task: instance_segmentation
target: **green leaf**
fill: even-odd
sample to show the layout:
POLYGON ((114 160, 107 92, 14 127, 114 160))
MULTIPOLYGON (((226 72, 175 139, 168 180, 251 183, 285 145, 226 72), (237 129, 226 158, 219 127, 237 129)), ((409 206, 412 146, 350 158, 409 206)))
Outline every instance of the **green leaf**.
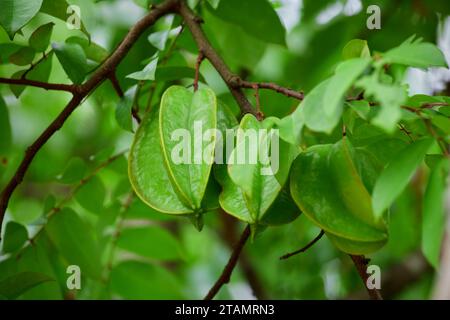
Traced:
POLYGON ((41 0, 1 0, 0 20, 0 24, 5 30, 8 34, 11 40, 13 39, 15 34, 25 25, 38 13, 43 1, 41 0))
MULTIPOLYGON (((230 65, 230 68, 235 69, 245 68, 249 70, 254 70, 266 51, 267 46, 267 42, 246 32, 244 32, 240 26, 219 18, 212 13, 212 9, 203 11, 202 17, 205 21, 204 28, 207 38, 213 41, 222 58, 230 65), (241 45, 245 42, 245 46, 241 45)), ((182 45, 184 39, 184 47, 196 54, 198 50, 192 37, 189 33, 182 33, 176 43, 182 45)))
MULTIPOLYGON (((330 134, 339 122, 341 118, 346 93, 357 79, 369 65, 371 59, 365 58, 357 58, 343 62, 336 68, 336 72, 334 76, 324 81, 313 89, 305 98, 296 111, 292 116, 301 120, 298 122, 302 123, 302 118, 307 127, 314 131, 323 132, 330 134)), ((297 131, 302 129, 297 123, 297 131)), ((300 135, 296 131, 294 135, 300 135)), ((296 119, 292 119, 295 124, 296 119)))
POLYGON ((303 213, 322 229, 326 232, 331 241, 342 251, 352 254, 365 254, 375 251, 383 246, 387 240, 387 229, 382 219, 376 219, 371 207, 371 199, 366 184, 361 175, 358 155, 346 138, 333 145, 319 145, 311 147, 305 152, 301 153, 294 163, 292 168, 290 189, 293 198, 303 213))
POLYGON ((331 79, 327 87, 324 98, 325 103, 323 109, 328 116, 338 115, 342 114, 342 109, 346 94, 353 84, 369 65, 371 60, 367 58, 356 58, 345 61, 337 66, 335 74, 331 79))
POLYGON ((301 212, 292 198, 290 194, 289 187, 285 186, 280 192, 277 198, 266 213, 260 223, 264 225, 274 226, 278 226, 291 223, 297 218, 298 218, 301 212))
POLYGON ((0 137, 1 135, 0 144, 0 155, 4 156, 7 155, 10 149, 12 142, 12 137, 11 126, 9 116, 9 112, 4 100, 3 99, 1 95, 0 96, 0 137))
POLYGON ((32 63, 35 56, 35 51, 33 48, 29 47, 23 47, 14 53, 9 57, 9 61, 14 64, 19 66, 23 66, 28 65, 32 63))
POLYGON ((9 62, 9 56, 16 52, 21 48, 24 47, 15 43, 0 43, 0 64, 10 63, 9 62))
MULTIPOLYGON (((25 78, 31 80, 39 81, 44 82, 48 82, 52 68, 52 60, 53 54, 51 51, 45 58, 35 65, 33 69, 28 72, 25 78)), ((27 87, 23 85, 10 85, 10 89, 17 98, 19 98, 23 92, 27 87)), ((12 79, 21 79, 27 70, 20 70, 12 75, 12 79)))
POLYGON ((237 25, 241 28, 241 32, 245 32, 263 41, 276 44, 285 45, 285 30, 277 14, 268 0, 261 0, 256 3, 254 0, 227 0, 225 1, 221 1, 217 9, 213 11, 215 15, 224 20, 237 25))
POLYGON ((135 135, 134 141, 132 145, 129 157, 129 176, 131 184, 136 193, 143 202, 158 211, 173 214, 187 214, 192 213, 192 209, 187 206, 180 200, 171 183, 162 152, 160 141, 159 128, 159 115, 156 111, 146 115, 142 121, 140 126, 135 135))
POLYGON ((85 54, 81 46, 77 44, 66 44, 68 43, 60 44, 55 43, 51 45, 58 59, 66 73, 73 83, 77 84, 81 84, 85 78, 86 74, 88 70, 87 63, 87 59, 85 54))
POLYGON ((208 2, 211 6, 212 7, 215 9, 217 9, 219 5, 221 0, 207 0, 208 2))
POLYGON ((73 36, 69 38, 64 42, 71 44, 76 44, 80 45, 83 49, 86 55, 87 59, 91 60, 95 62, 100 63, 104 61, 109 55, 108 51, 104 48, 97 44, 93 42, 83 38, 75 36, 73 36))
POLYGON ((381 217, 384 211, 390 207, 393 202, 405 188, 415 172, 417 168, 422 162, 428 150, 434 141, 431 139, 422 139, 399 151, 397 154, 382 172, 375 185, 373 193, 372 204, 376 217, 381 217))
POLYGON ((135 99, 137 88, 137 86, 134 86, 129 89, 126 92, 119 102, 116 108, 115 116, 116 120, 120 127, 127 131, 133 132, 132 110, 135 99))
POLYGON ((90 211, 95 214, 99 215, 104 209, 104 202, 106 194, 106 190, 104 185, 100 178, 94 176, 79 188, 75 195, 75 198, 80 205, 84 208, 90 211))
POLYGON ((29 290, 45 282, 54 281, 53 279, 44 274, 35 272, 22 272, 11 276, 1 281, 0 282, 0 295, 10 300, 16 299, 17 298, 29 290))
POLYGON ((164 261, 177 260, 181 259, 181 249, 179 241, 169 232, 161 227, 155 226, 149 226, 151 227, 137 228, 127 228, 123 230, 117 243, 118 247, 137 254, 141 256, 164 261))
MULTIPOLYGON (((69 16, 67 12, 68 12, 68 8, 70 4, 65 0, 44 0, 41 7, 40 12, 48 14, 61 20, 64 22, 66 22, 69 16)), ((81 23, 81 31, 90 39, 90 35, 87 31, 82 21, 81 23)))
POLYGON ((170 30, 165 30, 161 31, 153 32, 153 33, 149 35, 148 40, 154 47, 161 51, 163 51, 165 48, 166 44, 169 34, 170 30))
POLYGON ((54 24, 55 23, 52 22, 45 24, 36 29, 32 34, 29 39, 29 45, 37 52, 45 52, 49 45, 54 25, 54 24))
POLYGON ((82 158, 76 157, 75 158, 71 158, 69 162, 63 172, 62 175, 57 177, 58 181, 59 182, 65 184, 71 184, 79 182, 85 177, 88 168, 87 167, 86 163, 82 158))
POLYGON ((155 75, 158 62, 158 57, 156 57, 151 60, 145 67, 142 71, 140 71, 130 74, 126 76, 128 78, 142 81, 149 80, 155 80, 155 75))
MULTIPOLYGON (((324 109, 327 102, 324 99, 328 86, 332 79, 327 79, 314 88, 305 98, 299 106, 297 111, 302 114, 306 125, 309 128, 313 131, 320 132, 324 132, 330 134, 339 122, 342 109, 337 109, 334 114, 326 113, 324 109)), ((296 116, 300 118, 300 115, 296 116)))
POLYGON ((72 209, 64 208, 52 216, 45 227, 45 231, 62 256, 71 264, 78 265, 85 275, 94 279, 100 279, 102 271, 101 263, 96 241, 93 235, 94 233, 72 209))
POLYGON ((275 201, 287 179, 290 166, 299 151, 297 147, 280 140, 277 131, 271 130, 275 124, 274 118, 267 118, 261 123, 252 115, 246 115, 242 120, 237 133, 236 146, 229 158, 228 171, 230 179, 226 176, 225 172, 219 174, 219 180, 224 188, 219 200, 223 209, 230 214, 251 224, 258 224, 275 201))
MULTIPOLYGON (((20 96, 26 88, 26 86, 18 85, 10 85, 10 89, 16 98, 19 98, 20 96)), ((11 78, 14 79, 21 79, 23 75, 25 72, 25 70, 20 70, 12 75, 11 78)))
POLYGON ((201 209, 201 203, 208 181, 213 161, 216 135, 215 131, 217 123, 217 103, 215 93, 210 88, 203 88, 194 93, 181 86, 173 86, 166 90, 162 97, 159 118, 161 144, 166 165, 175 190, 183 201, 195 211, 201 209), (211 134, 205 140, 200 136, 210 129, 211 134))
POLYGON ((401 118, 401 107, 407 99, 407 95, 405 87, 399 84, 385 83, 381 82, 376 72, 371 75, 364 77, 357 82, 357 86, 365 90, 365 97, 373 97, 382 104, 375 117, 373 118, 372 123, 389 133, 393 133, 397 127, 397 123, 401 118))
POLYGON ((442 159, 431 172, 426 190, 424 195, 423 208, 422 239, 422 250, 424 255, 433 267, 438 269, 442 242, 444 235, 446 222, 445 215, 445 197, 446 183, 449 171, 449 163, 448 159, 442 159))
POLYGON ((128 299, 136 299, 140 300, 149 299, 179 299, 183 298, 180 284, 173 274, 160 266, 134 261, 125 261, 114 267, 111 273, 111 284, 112 290, 123 298, 128 299))
POLYGON ((342 52, 342 55, 345 60, 356 58, 370 58, 371 54, 366 40, 357 39, 353 39, 346 44, 342 52))
POLYGON ((400 64, 419 68, 438 67, 447 67, 447 63, 443 54, 438 47, 431 43, 423 43, 421 38, 414 40, 414 36, 407 40, 398 47, 387 51, 383 56, 383 63, 400 64))
POLYGON ((11 220, 6 226, 4 235, 3 240, 3 253, 11 253, 16 251, 20 249, 28 239, 28 233, 26 228, 21 224, 17 223, 11 220))
POLYGON ((300 145, 302 132, 305 125, 304 114, 300 107, 297 107, 295 111, 291 114, 281 119, 277 125, 277 127, 279 130, 280 137, 285 141, 291 144, 296 145, 300 145))

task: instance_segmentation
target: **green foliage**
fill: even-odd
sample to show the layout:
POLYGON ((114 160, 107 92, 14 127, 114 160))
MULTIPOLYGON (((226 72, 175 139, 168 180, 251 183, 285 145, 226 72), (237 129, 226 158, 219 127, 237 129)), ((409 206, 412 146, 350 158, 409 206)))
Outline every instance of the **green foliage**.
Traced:
POLYGON ((122 231, 120 238, 118 242, 118 247, 137 254, 141 256, 164 261, 178 260, 182 257, 182 253, 180 245, 176 238, 175 238, 167 231, 158 227, 145 227, 143 228, 128 228, 122 231))
POLYGON ((133 86, 125 92, 124 96, 122 97, 117 105, 115 114, 116 120, 120 127, 128 131, 133 132, 132 111, 133 106, 135 102, 137 86, 133 86))
POLYGON ((390 266, 407 264, 420 250, 435 270, 418 270, 415 279, 420 292, 405 285, 389 298, 428 298, 431 292, 430 281, 439 271, 447 214, 444 202, 448 188, 450 127, 450 100, 445 83, 436 83, 434 94, 414 94, 419 79, 407 78, 411 66, 433 74, 449 72, 445 56, 435 43, 449 9, 438 1, 422 1, 420 8, 405 1, 376 1, 383 11, 382 30, 366 30, 368 1, 362 1, 361 11, 348 16, 346 1, 303 1, 298 17, 280 0, 193 0, 187 2, 211 46, 179 15, 171 12, 136 34, 149 20, 141 20, 137 29, 132 27, 141 17, 124 17, 134 10, 150 11, 149 7, 165 0, 121 0, 118 7, 112 1, 20 0, 0 0, 0 192, 11 180, 21 185, 11 195, 3 223, 0 260, 0 299, 60 299, 74 296, 78 299, 199 299, 221 271, 240 230, 250 225, 251 237, 231 278, 232 290, 220 290, 218 299, 241 298, 243 284, 262 283, 258 298, 343 299, 361 287, 347 254, 367 255, 388 277, 390 266), (29 85, 74 83, 77 90, 97 72, 105 75, 74 110, 61 111, 72 95, 79 96, 79 92, 46 91, 29 85), (311 241, 322 229, 326 236, 301 257, 279 262, 278 257, 311 241), (81 267, 82 290, 68 291, 66 283, 70 264, 81 267), (80 6, 83 20, 80 31, 67 28, 69 3, 80 6), (14 176, 26 149, 28 154, 38 151, 22 176, 14 176), (27 148, 51 122, 55 135, 47 129, 37 141, 43 148, 27 148), (326 22, 324 13, 330 8, 346 8, 326 22), (254 141, 244 132, 264 130, 254 141), (255 107, 251 114, 242 114, 248 107, 246 100, 255 107), (205 59, 199 61, 199 44, 205 59), (125 5, 141 7, 125 11, 125 5), (288 18, 299 18, 294 26, 288 18), (418 280, 425 271, 428 279, 418 280))
POLYGON ((0 134, 2 138, 0 140, 0 155, 3 156, 7 154, 11 146, 12 141, 10 120, 9 119, 9 113, 6 105, 2 97, 0 97, 0 134))
POLYGON ((362 161, 346 138, 333 145, 327 145, 313 146, 298 157, 293 165, 291 183, 291 193, 297 204, 310 219, 326 232, 330 239, 339 249, 351 254, 366 254, 377 250, 387 242, 387 229, 384 221, 376 216, 371 206, 371 201, 369 181, 363 181, 363 177, 358 170, 375 170, 369 167, 364 167, 357 161, 362 161))
POLYGON ((22 272, 10 277, 0 281, 0 296, 4 297, 11 300, 15 299, 21 295, 28 290, 40 284, 46 282, 54 280, 43 274, 31 272, 22 272))
POLYGON ((49 45, 54 25, 54 24, 55 23, 52 22, 45 24, 36 29, 30 37, 29 40, 29 45, 37 52, 45 52, 49 45))
POLYGON ((78 84, 82 83, 85 78, 87 71, 87 58, 85 53, 80 45, 71 43, 65 43, 61 44, 53 43, 52 47, 58 59, 68 76, 73 83, 78 84))
POLYGON ((179 299, 183 297, 180 286, 177 279, 170 273, 161 267, 156 265, 143 263, 134 261, 126 261, 115 267, 111 276, 111 284, 114 291, 123 298, 130 299, 179 299))
POLYGON ((2 0, 1 4, 2 8, 0 15, 0 25, 5 29, 9 36, 11 40, 13 39, 15 34, 37 14, 44 0, 2 0))
POLYGON ((285 43, 285 30, 279 18, 268 0, 263 0, 256 2, 253 0, 229 0, 225 1, 221 1, 214 13, 215 15, 224 20, 240 26, 241 30, 266 42, 284 45, 285 43), (254 20, 249 19, 250 15, 254 17, 254 20))
POLYGON ((383 55, 383 62, 401 64, 413 67, 423 68, 434 67, 446 67, 447 65, 443 53, 434 45, 430 43, 424 43, 420 38, 415 40, 413 36, 398 47, 390 50, 383 55))
POLYGON ((28 233, 25 227, 22 225, 13 221, 11 221, 6 225, 4 238, 3 243, 3 253, 9 253, 14 252, 21 248, 28 239, 28 233))
POLYGON ((425 139, 416 142, 398 152, 392 160, 385 168, 381 174, 374 188, 373 194, 372 205, 376 216, 380 217, 407 185, 420 164, 423 160, 433 141, 430 139, 425 139))
POLYGON ((155 75, 158 62, 158 57, 154 58, 146 65, 142 71, 139 71, 131 74, 127 76, 127 78, 144 81, 145 80, 153 80, 155 79, 155 75))
POLYGON ((449 163, 447 159, 441 159, 432 170, 424 196, 423 211, 424 214, 422 228, 422 249, 425 256, 432 265, 436 268, 438 268, 441 249, 441 245, 445 230, 445 197, 444 199, 447 178, 449 173, 449 163))
POLYGON ((102 270, 101 269, 100 258, 98 252, 98 246, 96 241, 88 227, 77 214, 71 209, 65 208, 50 218, 45 227, 45 231, 48 236, 62 256, 71 264, 79 265, 85 275, 94 279, 100 279, 102 270))

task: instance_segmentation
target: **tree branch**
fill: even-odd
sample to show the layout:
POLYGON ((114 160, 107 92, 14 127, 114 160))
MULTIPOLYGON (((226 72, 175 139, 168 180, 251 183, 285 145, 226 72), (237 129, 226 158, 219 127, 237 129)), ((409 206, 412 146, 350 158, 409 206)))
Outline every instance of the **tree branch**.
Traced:
POLYGON ((284 260, 289 258, 300 253, 302 253, 306 251, 322 238, 325 233, 322 229, 321 231, 312 241, 302 248, 298 250, 291 253, 289 253, 280 257, 280 260, 284 260))
POLYGON ((200 71, 201 64, 204 59, 204 56, 201 50, 199 52, 196 63, 195 72, 195 76, 193 85, 194 89, 194 92, 198 90, 199 83, 200 71))
POLYGON ((304 98, 304 93, 299 91, 291 90, 293 89, 286 88, 274 83, 264 82, 252 82, 243 80, 239 78, 236 78, 234 84, 233 82, 233 86, 244 88, 253 89, 254 89, 256 85, 259 89, 266 89, 275 91, 284 95, 288 97, 294 98, 298 100, 303 100, 304 98))
POLYGON ((223 285, 229 283, 232 273, 239 259, 240 254, 242 250, 250 235, 250 228, 248 225, 244 230, 239 240, 234 249, 230 258, 221 275, 205 297, 204 300, 212 300, 219 291, 223 285))
MULTIPOLYGON (((245 251, 240 254, 239 264, 246 279, 255 297, 259 300, 267 300, 269 296, 264 287, 263 281, 261 281, 258 271, 254 267, 253 263, 245 251)), ((225 211, 221 210, 220 218, 221 222, 220 234, 222 238, 229 248, 232 250, 237 241, 239 236, 237 228, 239 224, 237 219, 226 213, 225 211)))
POLYGON ((78 93, 80 86, 75 85, 59 84, 48 83, 44 82, 25 79, 0 78, 0 83, 14 85, 19 85, 36 87, 45 89, 46 90, 65 91, 70 92, 74 94, 78 93))
POLYGON ((380 293, 376 288, 370 290, 367 286, 368 275, 367 272, 367 265, 368 261, 366 260, 364 256, 358 255, 350 255, 351 258, 358 272, 369 295, 372 300, 383 300, 383 299, 380 293))
MULTIPOLYGON (((384 299, 392 299, 394 298, 407 287, 423 278, 424 275, 434 270, 428 263, 421 252, 417 251, 406 257, 399 263, 392 265, 385 271, 383 273, 381 280, 381 291, 384 299)), ((364 289, 350 294, 343 299, 350 300, 359 300, 367 298, 367 293, 364 289)))
POLYGON ((178 13, 182 16, 196 43, 200 52, 207 58, 218 72, 227 85, 238 104, 242 113, 250 113, 256 116, 256 112, 241 89, 238 87, 233 86, 233 84, 239 77, 230 71, 227 66, 211 45, 205 35, 200 25, 201 21, 191 10, 184 1, 180 1, 178 8, 178 13))
MULTIPOLYGON (((64 109, 57 117, 32 144, 26 151, 23 159, 14 175, 2 191, 0 198, 0 232, 5 212, 12 194, 17 187, 22 181, 32 161, 37 153, 47 141, 51 138, 54 133, 60 129, 71 114, 79 105, 93 90, 110 76, 143 32, 157 21, 161 17, 168 13, 173 12, 179 0, 167 0, 161 4, 152 8, 151 12, 139 21, 133 26, 117 48, 87 82, 81 86, 51 85, 51 89, 63 88, 72 90, 66 90, 74 93, 74 96, 64 109)), ((27 84, 49 89, 49 84, 42 83, 23 79, 19 80, 12 80, 8 79, 3 83, 18 84, 27 84)))

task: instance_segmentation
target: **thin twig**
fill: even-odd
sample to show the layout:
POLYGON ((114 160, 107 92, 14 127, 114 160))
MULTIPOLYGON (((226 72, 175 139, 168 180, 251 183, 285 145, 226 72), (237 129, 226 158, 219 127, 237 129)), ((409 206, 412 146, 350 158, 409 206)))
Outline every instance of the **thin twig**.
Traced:
POLYGON ((280 256, 280 260, 284 260, 296 255, 300 253, 302 253, 306 251, 322 238, 325 233, 322 229, 321 231, 312 241, 302 248, 293 252, 286 254, 281 257, 280 256))
POLYGON ((283 87, 277 84, 268 82, 252 82, 243 80, 239 78, 240 79, 234 79, 235 81, 234 85, 238 87, 252 89, 256 86, 261 89, 266 89, 275 91, 284 95, 288 97, 294 98, 300 101, 304 99, 304 93, 300 91, 296 91, 292 89, 283 87))
POLYGON ((205 297, 204 300, 212 300, 216 295, 219 291, 223 285, 229 283, 232 273, 239 259, 240 254, 242 250, 250 235, 250 228, 248 225, 244 230, 238 242, 234 248, 232 254, 221 275, 205 297))
MULTIPOLYGON (((114 72, 109 77, 115 91, 120 99, 124 99, 124 93, 120 86, 119 82, 114 72)), ((139 90, 142 84, 138 84, 138 89, 136 92, 136 96, 133 102, 133 105, 131 109, 131 114, 134 119, 139 123, 141 122, 141 119, 139 115, 138 110, 136 107, 136 97, 138 97, 140 91, 139 90)))
POLYGON ((363 256, 359 255, 350 255, 351 258, 358 272, 369 295, 372 300, 383 300, 381 294, 378 289, 375 288, 371 289, 368 288, 367 285, 368 278, 367 269, 368 260, 363 256))
POLYGON ((35 63, 31 63, 30 67, 22 74, 21 79, 26 79, 26 76, 33 70, 41 63, 47 59, 50 55, 52 52, 52 50, 51 50, 47 53, 44 52, 41 58, 35 63))
POLYGON ((0 78, 0 83, 14 85, 18 85, 35 87, 42 88, 46 90, 65 91, 75 94, 79 91, 80 86, 75 85, 61 84, 57 84, 25 79, 0 78))
MULTIPOLYGON (((98 165, 89 175, 79 181, 79 183, 75 186, 73 188, 68 195, 64 197, 61 201, 47 212, 47 219, 50 219, 61 210, 62 207, 72 199, 81 188, 81 187, 85 185, 90 181, 103 169, 107 167, 115 161, 124 155, 129 150, 125 150, 112 156, 103 162, 98 165)), ((35 243, 37 239, 44 229, 44 225, 28 240, 31 246, 35 243)), ((20 259, 23 252, 28 246, 24 246, 17 254, 16 259, 20 259)))

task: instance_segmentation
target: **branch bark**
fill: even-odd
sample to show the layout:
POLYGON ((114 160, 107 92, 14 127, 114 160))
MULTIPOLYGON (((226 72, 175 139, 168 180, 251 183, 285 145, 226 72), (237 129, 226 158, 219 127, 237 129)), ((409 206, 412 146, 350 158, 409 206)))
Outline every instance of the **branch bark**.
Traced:
POLYGON ((372 300, 383 300, 383 299, 380 293, 377 289, 369 289, 367 286, 368 275, 367 272, 367 260, 364 256, 356 255, 350 255, 351 258, 358 272, 369 295, 372 300))
MULTIPOLYGON (((401 262, 391 266, 387 270, 383 272, 381 280, 381 290, 383 298, 387 300, 393 299, 407 287, 423 278, 424 275, 434 270, 432 268, 428 263, 421 252, 417 251, 406 257, 401 262)), ((347 300, 361 300, 366 298, 367 294, 366 290, 359 290, 356 292, 352 293, 345 298, 347 300)))
POLYGON ((256 112, 247 98, 240 88, 232 85, 239 77, 231 72, 227 66, 211 45, 205 35, 200 25, 202 21, 194 13, 187 5, 185 1, 181 1, 178 8, 178 12, 184 20, 193 37, 193 38, 197 45, 199 50, 205 58, 207 58, 218 72, 227 85, 230 91, 234 97, 243 113, 250 113, 256 116, 256 112))
POLYGON ((257 87, 260 89, 266 89, 275 91, 284 95, 288 97, 294 98, 300 101, 304 99, 304 93, 300 91, 293 90, 289 88, 286 88, 274 83, 266 82, 252 82, 243 80, 239 78, 237 78, 233 84, 234 86, 238 87, 251 89, 257 87))
POLYGON ((239 240, 234 249, 230 258, 221 275, 205 297, 204 300, 212 300, 219 291, 223 285, 229 283, 232 273, 239 259, 240 254, 250 235, 250 228, 248 225, 244 230, 239 240))
MULTIPOLYGON (((265 289, 263 282, 248 255, 245 251, 240 254, 239 264, 246 279, 255 297, 259 300, 266 300, 270 297, 265 289)), ((237 219, 226 213, 225 211, 221 210, 220 215, 221 225, 220 234, 222 238, 231 250, 233 250, 235 244, 238 240, 239 236, 237 228, 239 224, 237 219)))
POLYGON ((80 86, 75 85, 61 84, 46 83, 46 82, 37 81, 26 79, 18 79, 4 78, 0 78, 0 83, 14 85, 19 85, 36 87, 45 89, 46 90, 64 91, 74 93, 72 94, 76 94, 79 92, 80 86))

